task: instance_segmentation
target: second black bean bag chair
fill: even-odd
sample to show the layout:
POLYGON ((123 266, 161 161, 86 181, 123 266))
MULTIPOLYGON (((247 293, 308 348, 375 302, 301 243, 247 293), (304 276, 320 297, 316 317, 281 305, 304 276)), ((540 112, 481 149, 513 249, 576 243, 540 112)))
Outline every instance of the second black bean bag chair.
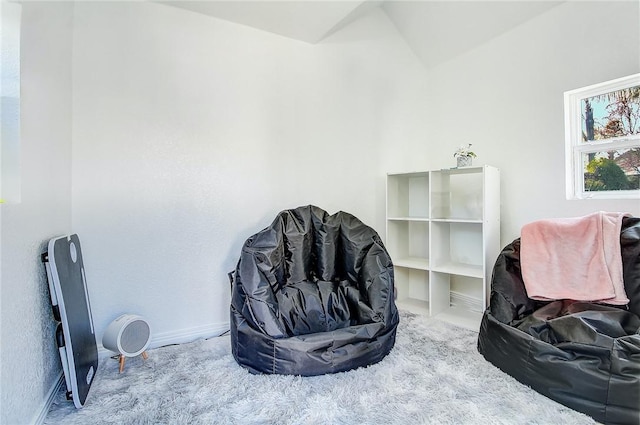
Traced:
MULTIPOLYGON (((578 411, 588 414, 598 421, 607 424, 640 425, 640 218, 627 217, 622 220, 620 238, 624 287, 630 303, 624 307, 588 302, 573 302, 569 300, 537 301, 529 298, 522 278, 520 257, 521 240, 517 239, 503 249, 496 262, 493 272, 490 305, 483 316, 478 341, 478 349, 486 359, 521 382, 550 398, 578 411)), ((566 267, 585 267, 585 264, 566 264, 566 267)))
POLYGON ((387 355, 394 345, 399 316, 394 301, 394 279, 392 262, 377 233, 352 215, 342 212, 331 215, 314 205, 281 212, 270 226, 249 238, 244 244, 236 270, 232 273, 231 326, 232 353, 239 364, 254 373, 287 374, 308 376, 345 371, 378 362, 387 355))

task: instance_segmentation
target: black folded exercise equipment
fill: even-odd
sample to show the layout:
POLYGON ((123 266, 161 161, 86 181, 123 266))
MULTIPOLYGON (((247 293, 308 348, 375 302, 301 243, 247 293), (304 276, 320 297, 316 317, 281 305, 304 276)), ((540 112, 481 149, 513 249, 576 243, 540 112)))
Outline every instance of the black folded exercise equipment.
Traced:
POLYGON ((331 215, 316 206, 306 206, 282 211, 268 227, 248 239, 243 246, 237 267, 230 275, 232 284, 231 317, 231 336, 232 352, 237 362, 253 373, 284 374, 310 376, 345 371, 376 363, 383 359, 393 347, 399 318, 394 299, 394 279, 392 262, 378 234, 351 214, 341 212, 331 215))
POLYGON ((66 395, 68 400, 73 400, 75 407, 80 408, 84 406, 98 367, 98 354, 82 254, 79 238, 77 234, 52 238, 47 245, 47 250, 40 257, 45 266, 53 310, 53 316, 57 324, 55 337, 58 346, 67 390, 66 395))

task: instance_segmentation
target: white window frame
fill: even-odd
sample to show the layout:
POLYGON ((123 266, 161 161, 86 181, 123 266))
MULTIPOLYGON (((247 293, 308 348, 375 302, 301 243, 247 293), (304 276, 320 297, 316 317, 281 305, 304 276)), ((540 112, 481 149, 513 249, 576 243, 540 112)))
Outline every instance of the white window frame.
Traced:
POLYGON ((640 73, 625 77, 581 88, 564 92, 565 129, 566 195, 568 199, 640 199, 640 190, 590 191, 584 191, 584 176, 582 158, 583 154, 605 151, 640 147, 640 134, 633 135, 586 143, 582 143, 582 118, 581 103, 583 99, 623 89, 640 85, 640 73))

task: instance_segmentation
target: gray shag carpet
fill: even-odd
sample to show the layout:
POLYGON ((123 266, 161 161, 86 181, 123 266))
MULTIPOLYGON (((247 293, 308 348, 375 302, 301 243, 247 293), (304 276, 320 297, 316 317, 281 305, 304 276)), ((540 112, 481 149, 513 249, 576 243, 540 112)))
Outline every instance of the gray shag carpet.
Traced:
POLYGON ((150 350, 146 362, 140 357, 127 359, 125 372, 118 374, 118 360, 107 358, 101 361, 85 407, 78 410, 65 397, 63 384, 45 420, 45 424, 237 424, 241 425, 258 424, 403 424, 596 424, 591 418, 561 405, 524 386, 486 361, 476 350, 477 334, 431 318, 402 312, 395 348, 381 363, 348 372, 312 377, 269 375, 252 375, 236 363, 231 354, 229 336, 220 337, 150 350))

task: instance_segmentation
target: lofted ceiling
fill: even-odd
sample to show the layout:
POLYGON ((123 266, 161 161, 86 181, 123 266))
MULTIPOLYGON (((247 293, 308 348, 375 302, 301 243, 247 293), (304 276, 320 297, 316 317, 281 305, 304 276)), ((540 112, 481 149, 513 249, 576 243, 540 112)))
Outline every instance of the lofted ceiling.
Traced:
POLYGON ((471 0, 302 0, 173 0, 157 2, 185 9, 310 43, 316 43, 374 8, 379 7, 385 12, 409 45, 426 67, 432 67, 468 51, 558 5, 564 1, 532 0, 493 1, 471 0))
POLYGON ((431 67, 451 59, 476 47, 504 33, 562 3, 562 1, 533 0, 497 1, 430 1, 385 1, 382 7, 403 37, 426 67, 431 67))
POLYGON ((332 32, 365 13, 370 8, 379 6, 382 1, 328 0, 223 0, 161 0, 157 2, 185 9, 292 38, 311 43, 317 43, 332 32))

